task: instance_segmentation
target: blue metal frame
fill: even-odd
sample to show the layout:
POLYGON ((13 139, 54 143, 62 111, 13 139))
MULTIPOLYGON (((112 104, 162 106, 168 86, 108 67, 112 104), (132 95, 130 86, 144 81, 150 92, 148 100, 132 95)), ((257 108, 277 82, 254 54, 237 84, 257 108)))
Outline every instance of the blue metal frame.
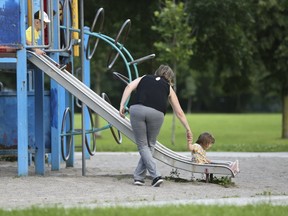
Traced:
MULTIPOLYGON (((51 118, 51 170, 58 170, 60 169, 61 157, 61 148, 60 144, 61 142, 60 138, 61 130, 61 121, 66 105, 66 98, 65 89, 56 82, 53 80, 51 80, 50 86, 51 96, 50 94, 51 118)), ((60 53, 56 52, 50 54, 50 57, 57 62, 59 62, 59 54, 60 53)), ((58 37, 59 34, 57 26, 55 25, 53 30, 54 36, 55 39, 58 40, 58 37)), ((58 0, 53 0, 53 5, 55 6, 54 10, 59 12, 59 8, 58 0)), ((54 21, 54 23, 58 23, 58 16, 54 16, 56 17, 53 17, 54 21)), ((54 47, 52 48, 56 49, 56 45, 58 44, 58 41, 54 41, 54 47)))
POLYGON ((44 175, 45 173, 45 138, 44 121, 45 123, 44 116, 44 75, 42 71, 38 69, 34 69, 35 83, 35 134, 35 173, 37 174, 44 175))
MULTIPOLYGON (((27 63, 26 50, 22 49, 17 51, 16 71, 17 83, 17 122, 18 128, 17 132, 18 142, 18 176, 28 176, 28 127, 27 92, 27 78, 26 74, 27 70, 27 63)), ((21 42, 22 44, 26 43, 25 41, 25 37, 22 36, 25 34, 25 15, 24 11, 25 6, 24 1, 20 1, 20 22, 21 42)))
MULTIPOLYGON (((84 69, 81 71, 84 73, 83 78, 85 78, 81 81, 87 86, 90 87, 90 60, 88 60, 85 56, 84 61, 84 69)), ((85 118, 85 131, 90 129, 90 119, 88 110, 90 108, 86 107, 87 109, 85 109, 84 113, 84 117, 81 118, 85 118)), ((90 134, 86 134, 88 145, 90 145, 90 140, 91 136, 90 134)), ((87 149, 86 148, 85 154, 85 158, 88 159, 90 158, 90 156, 87 149)), ((88 40, 88 35, 84 35, 84 44, 87 44, 88 40)), ((87 46, 85 46, 84 49, 84 53, 86 52, 87 46)), ((89 29, 88 27, 84 27, 84 31, 89 29)), ((93 134, 92 135, 93 137, 93 134)))
MULTIPOLYGON (((17 151, 18 157, 18 176, 28 176, 29 155, 28 147, 28 109, 27 88, 28 84, 27 79, 27 58, 25 32, 27 5, 24 1, 19 1, 20 7, 20 36, 21 44, 24 48, 17 51, 15 58, 4 58, 0 59, 0 63, 4 62, 4 66, 16 68, 17 102, 17 133, 18 147, 17 151)), ((65 109, 68 105, 72 112, 72 116, 74 116, 74 108, 73 97, 61 86, 53 80, 51 80, 50 87, 50 91, 51 141, 51 170, 59 170, 61 161, 61 136, 65 136, 61 132, 61 120, 65 109)), ((40 69, 34 69, 35 85, 35 170, 36 174, 45 175, 45 125, 44 112, 45 114, 44 99, 44 74, 40 69)), ((82 33, 84 35, 84 48, 84 54, 88 48, 87 43, 89 36, 95 37, 100 39, 106 43, 120 55, 126 67, 130 83, 133 79, 131 69, 134 69, 136 79, 138 76, 137 63, 132 63, 134 59, 125 47, 118 41, 116 45, 114 39, 100 33, 90 32, 89 28, 85 27, 82 33)), ((109 129, 111 125, 107 125, 101 128, 91 128, 90 123, 90 119, 88 109, 84 111, 84 128, 81 134, 86 134, 90 144, 90 134, 94 132, 109 129)), ((90 87, 90 60, 85 58, 82 49, 82 54, 84 58, 82 64, 82 82, 90 87)), ((67 27, 54 25, 53 33, 55 41, 52 49, 57 50, 59 30, 67 27)), ((69 159, 66 163, 66 167, 74 165, 74 147, 69 159)), ((51 51, 50 56, 54 61, 59 62, 60 53, 51 51)), ((54 10, 58 11, 58 0, 53 0, 54 10)), ((81 33, 80 29, 67 28, 72 31, 81 33)), ((51 17, 55 23, 58 23, 58 16, 51 17)), ((74 130, 74 120, 73 118, 72 134, 78 134, 74 130)), ((86 149, 85 154, 85 159, 90 157, 86 149)))

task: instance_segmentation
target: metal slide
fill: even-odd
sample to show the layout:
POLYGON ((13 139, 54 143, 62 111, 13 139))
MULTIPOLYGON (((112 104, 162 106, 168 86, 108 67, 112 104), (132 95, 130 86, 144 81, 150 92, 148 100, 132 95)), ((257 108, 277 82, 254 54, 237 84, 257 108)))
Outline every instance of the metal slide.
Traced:
MULTIPOLYGON (((60 66, 47 56, 40 56, 32 52, 28 51, 29 55, 28 59, 51 78, 62 86, 73 95, 80 100, 96 113, 102 117, 108 122, 115 127, 135 143, 135 141, 133 133, 129 119, 120 117, 118 110, 106 101, 83 83, 69 72, 62 68, 58 68, 60 66)), ((224 165, 210 164, 196 164, 191 162, 191 157, 184 156, 169 149, 164 146, 157 141, 153 157, 162 162, 174 168, 180 169, 194 173, 205 173, 206 177, 210 174, 216 174, 234 177, 237 173, 232 171, 230 167, 224 165)))

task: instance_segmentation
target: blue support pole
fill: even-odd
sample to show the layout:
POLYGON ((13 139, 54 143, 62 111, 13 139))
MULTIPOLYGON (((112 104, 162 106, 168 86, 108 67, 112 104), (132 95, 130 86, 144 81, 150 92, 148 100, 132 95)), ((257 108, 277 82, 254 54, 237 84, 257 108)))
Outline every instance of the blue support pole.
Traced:
MULTIPOLYGON (((17 95, 17 133, 18 147, 17 151, 18 157, 18 176, 27 176, 28 174, 28 117, 27 106, 28 108, 27 97, 27 60, 26 49, 22 49, 17 51, 16 75, 17 95)), ((22 44, 26 43, 24 33, 25 35, 25 6, 24 1, 20 1, 20 18, 19 22, 20 24, 21 42, 22 44)))
MULTIPOLYGON (((66 91, 66 105, 70 107, 72 119, 72 125, 68 125, 71 127, 72 131, 74 131, 74 96, 69 93, 70 92, 66 91)), ((72 140, 71 153, 67 161, 66 162, 66 167, 74 167, 75 155, 74 156, 75 149, 74 140, 74 136, 71 137, 72 140)), ((72 69, 73 70, 73 61, 72 61, 71 57, 70 57, 72 69)), ((68 118, 67 120, 67 125, 68 123, 68 118)), ((73 56, 73 53, 70 55, 73 56)), ((72 74, 74 72, 72 71, 71 71, 72 74)))
POLYGON ((17 125, 18 155, 18 175, 21 176, 27 176, 28 174, 28 125, 27 118, 28 120, 27 105, 28 107, 27 98, 27 86, 26 67, 27 69, 26 62, 26 51, 24 50, 21 50, 17 51, 17 57, 18 59, 16 68, 17 72, 17 125))
MULTIPOLYGON (((60 169, 61 157, 61 140, 60 136, 61 132, 61 124, 62 118, 65 108, 65 89, 56 82, 53 80, 51 80, 50 87, 50 105, 51 127, 51 170, 58 170, 60 169)), ((58 37, 59 33, 57 25, 54 25, 53 33, 54 35, 54 49, 57 49, 58 41, 58 37)), ((50 57, 57 62, 59 62, 59 53, 52 53, 51 52, 50 57)), ((57 0, 53 0, 54 9, 55 11, 59 11, 59 1, 57 0)), ((52 20, 53 18, 54 23, 58 23, 58 16, 51 17, 52 20)))
MULTIPOLYGON (((82 77, 82 81, 84 80, 85 62, 84 64, 85 58, 84 45, 85 47, 84 40, 84 0, 80 0, 80 21, 81 37, 80 35, 81 41, 81 50, 80 54, 81 58, 81 65, 82 77)), ((86 105, 82 102, 82 110, 81 108, 82 121, 81 125, 82 131, 82 176, 85 176, 86 174, 86 163, 85 156, 87 149, 86 151, 85 140, 85 126, 86 128, 85 119, 85 109, 86 105)))
POLYGON ((35 149, 35 173, 40 175, 44 175, 45 173, 45 138, 44 121, 45 123, 44 116, 44 75, 42 71, 38 69, 34 69, 35 85, 35 149))
MULTIPOLYGON (((86 86, 90 87, 90 60, 86 58, 85 54, 83 57, 84 65, 84 70, 82 70, 84 74, 83 77, 84 77, 82 81, 86 86)), ((88 106, 87 109, 85 111, 85 116, 84 114, 85 122, 85 130, 87 130, 91 129, 90 126, 90 119, 88 110, 88 106)), ((87 44, 89 37, 89 35, 85 34, 84 35, 84 44, 87 44)), ((86 150, 85 153, 85 158, 88 159, 90 158, 90 156, 88 152, 88 150, 86 150)), ((89 134, 87 134, 87 140, 89 145, 90 145, 90 141, 91 135, 89 134)), ((89 30, 89 27, 84 26, 84 32, 89 30)), ((86 46, 84 48, 84 53, 86 53, 86 49, 90 48, 86 46)))
MULTIPOLYGON (((60 168, 61 157, 60 159, 61 152, 61 143, 60 139, 61 129, 61 124, 63 115, 65 108, 65 89, 56 82, 53 80, 51 80, 50 100, 50 104, 51 126, 51 169, 54 170, 59 170, 60 168)), ((50 56, 57 62, 59 62, 59 55, 58 53, 54 53, 50 56)))
POLYGON ((26 67, 27 69, 26 62, 26 50, 25 49, 17 51, 17 57, 18 59, 16 68, 17 72, 17 127, 18 153, 18 176, 27 176, 28 174, 28 125, 27 118, 28 120, 27 105, 28 107, 27 98, 27 84, 26 67))

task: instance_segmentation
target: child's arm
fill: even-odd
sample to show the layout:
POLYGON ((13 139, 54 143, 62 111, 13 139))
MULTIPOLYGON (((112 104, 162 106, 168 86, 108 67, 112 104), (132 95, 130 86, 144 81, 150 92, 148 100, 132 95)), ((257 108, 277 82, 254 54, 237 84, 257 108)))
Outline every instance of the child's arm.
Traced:
POLYGON ((187 142, 187 146, 188 150, 192 152, 193 154, 193 150, 195 153, 194 147, 193 149, 193 145, 190 141, 188 144, 187 142))

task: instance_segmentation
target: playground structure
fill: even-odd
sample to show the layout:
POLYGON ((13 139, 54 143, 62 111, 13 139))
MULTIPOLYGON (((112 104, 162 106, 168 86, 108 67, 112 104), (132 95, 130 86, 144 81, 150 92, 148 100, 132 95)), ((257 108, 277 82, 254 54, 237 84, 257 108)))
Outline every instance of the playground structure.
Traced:
MULTIPOLYGON (((29 26, 26 17, 31 17, 31 24, 34 19, 32 15, 37 11, 31 0, 25 1, 0 1, 0 8, 2 3, 4 17, 12 15, 4 11, 14 10, 13 22, 16 27, 12 29, 8 27, 5 33, 6 37, 0 36, 0 70, 15 71, 16 75, 16 89, 13 93, 13 109, 5 105, 12 103, 7 97, 11 95, 11 92, 0 91, 0 100, 4 97, 0 114, 1 123, 12 122, 10 126, 0 125, 0 155, 11 154, 17 155, 18 163, 18 176, 28 176, 28 167, 33 154, 35 166, 35 173, 41 175, 45 174, 45 154, 49 154, 51 159, 51 170, 60 170, 60 163, 65 162, 67 167, 74 165, 74 135, 82 134, 82 175, 85 175, 85 160, 95 154, 96 149, 95 136, 92 136, 93 144, 90 143, 90 135, 101 130, 111 129, 117 142, 121 143, 121 133, 135 142, 129 118, 122 119, 117 110, 109 102, 109 97, 104 94, 100 96, 90 89, 90 61, 95 53, 98 43, 102 42, 113 48, 109 54, 107 67, 111 69, 118 58, 124 62, 127 76, 114 72, 115 77, 127 84, 138 76, 137 65, 155 57, 154 53, 135 60, 124 45, 132 22, 128 19, 124 22, 115 39, 101 33, 104 20, 104 9, 100 8, 96 14, 91 28, 84 27, 84 1, 58 0, 45 1, 39 0, 39 10, 47 13, 51 21, 48 26, 47 31, 41 30, 41 44, 26 46, 25 30, 29 26), (76 97, 81 103, 82 127, 80 131, 74 129, 74 101, 76 97), (94 128, 91 122, 91 110, 105 119, 110 124, 101 128, 94 128), (81 80, 76 78, 73 66, 73 56, 79 54, 81 58, 81 80), (44 74, 51 78, 49 93, 44 88, 44 74), (45 49, 46 55, 38 55, 30 49, 37 48, 45 49), (96 42, 90 51, 90 38, 96 38, 96 42), (78 6, 79 5, 80 24, 78 28, 78 6), (118 128, 118 137, 114 132, 113 128, 118 128), (65 70, 68 64, 72 65, 71 69, 65 70), (58 13, 62 8, 62 16, 58 13), (96 25, 100 28, 95 30, 96 25)), ((199 165, 191 163, 191 158, 185 157, 168 149, 157 141, 154 157, 170 166, 194 173, 205 173, 207 182, 214 174, 225 175, 233 177, 238 173, 227 166, 214 164, 199 165)))

